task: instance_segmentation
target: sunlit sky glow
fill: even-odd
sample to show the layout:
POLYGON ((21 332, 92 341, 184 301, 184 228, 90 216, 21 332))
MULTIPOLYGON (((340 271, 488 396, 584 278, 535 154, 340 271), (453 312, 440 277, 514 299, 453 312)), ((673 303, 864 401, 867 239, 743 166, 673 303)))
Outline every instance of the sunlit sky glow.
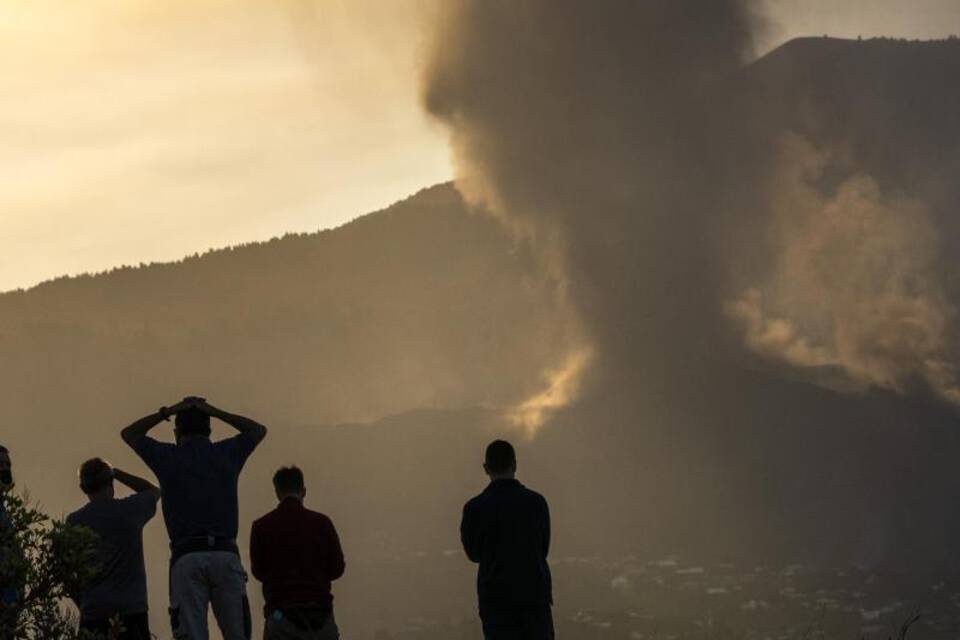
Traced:
MULTIPOLYGON (((0 290, 28 286, 59 275, 102 270, 118 265, 174 259, 211 248, 335 226, 452 176, 444 133, 425 118, 418 105, 417 59, 423 47, 431 0, 3 0, 0 11, 0 290)), ((774 24, 766 46, 796 35, 829 33, 840 36, 889 34, 927 38, 960 32, 960 3, 950 0, 900 1, 768 0, 774 24)))

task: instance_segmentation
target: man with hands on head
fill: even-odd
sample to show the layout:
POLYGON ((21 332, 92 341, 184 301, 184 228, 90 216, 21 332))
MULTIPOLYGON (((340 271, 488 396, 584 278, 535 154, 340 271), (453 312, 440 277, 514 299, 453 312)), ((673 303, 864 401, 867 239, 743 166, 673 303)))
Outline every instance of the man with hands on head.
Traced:
POLYGON ((208 640, 208 608, 212 609, 224 640, 249 640, 251 631, 249 604, 246 594, 246 574, 242 566, 236 541, 238 529, 238 479, 245 462, 267 433, 266 427, 251 419, 218 409, 199 397, 188 397, 174 406, 164 407, 126 427, 121 434, 123 439, 157 476, 163 495, 162 510, 171 545, 170 585, 170 616, 174 637, 178 640, 208 640), (147 435, 150 430, 174 416, 175 444, 160 442, 147 435), (211 441, 210 418, 215 418, 238 430, 238 435, 216 442, 211 441))
POLYGON ((75 599, 80 609, 80 628, 107 637, 117 621, 123 626, 116 640, 150 640, 147 591, 142 532, 144 527, 155 515, 161 489, 146 480, 112 467, 99 457, 84 462, 79 471, 80 487, 88 499, 88 504, 66 517, 67 525, 89 528, 97 537, 96 549, 100 568, 97 576, 75 599), (114 479, 135 492, 132 496, 120 499, 115 498, 114 479))

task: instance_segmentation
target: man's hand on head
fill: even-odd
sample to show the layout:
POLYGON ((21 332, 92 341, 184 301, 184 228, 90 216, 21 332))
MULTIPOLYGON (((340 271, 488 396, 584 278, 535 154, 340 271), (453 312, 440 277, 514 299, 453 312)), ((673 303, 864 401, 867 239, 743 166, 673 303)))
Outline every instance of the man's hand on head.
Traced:
POLYGON ((224 412, 221 410, 208 403, 205 398, 194 398, 195 403, 194 407, 211 417, 218 418, 222 416, 224 412))
POLYGON ((205 398, 194 396, 188 396, 179 402, 171 406, 166 408, 165 412, 170 415, 175 415, 188 409, 197 408, 202 408, 202 406, 206 404, 205 398))

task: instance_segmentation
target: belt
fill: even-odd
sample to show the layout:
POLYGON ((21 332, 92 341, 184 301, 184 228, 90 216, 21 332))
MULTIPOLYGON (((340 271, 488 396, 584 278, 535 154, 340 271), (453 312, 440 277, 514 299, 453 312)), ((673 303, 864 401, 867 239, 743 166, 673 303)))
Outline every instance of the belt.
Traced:
POLYGON ((180 558, 191 553, 204 552, 228 552, 239 556, 239 550, 235 538, 228 538, 211 535, 205 536, 195 536, 181 539, 175 542, 171 542, 171 567, 180 558))

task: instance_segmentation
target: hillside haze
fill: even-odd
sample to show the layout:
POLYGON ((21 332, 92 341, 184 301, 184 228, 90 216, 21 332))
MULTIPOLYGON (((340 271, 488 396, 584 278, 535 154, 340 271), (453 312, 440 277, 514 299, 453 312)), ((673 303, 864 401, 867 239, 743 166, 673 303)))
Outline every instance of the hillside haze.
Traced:
POLYGON ((552 293, 527 250, 510 242, 496 224, 482 216, 468 214, 452 185, 428 189, 408 200, 330 232, 290 236, 264 243, 211 252, 176 263, 117 269, 111 273, 52 281, 30 290, 0 295, 0 343, 6 365, 2 380, 5 392, 29 405, 47 405, 49 391, 58 389, 58 402, 73 407, 72 416, 125 416, 110 404, 147 408, 191 389, 256 407, 272 407, 273 418, 287 423, 310 424, 368 420, 415 407, 504 406, 539 388, 537 370, 550 364, 553 342, 562 337, 553 316, 552 293))
MULTIPOLYGON (((649 273, 637 274, 635 261, 610 262, 625 271, 594 271, 597 307, 579 312, 593 322, 601 354, 617 364, 602 368, 580 401, 559 414, 530 442, 506 420, 504 410, 543 389, 544 373, 559 364, 574 341, 576 322, 535 250, 510 236, 494 217, 470 211, 452 185, 437 186, 338 229, 209 253, 174 264, 144 266, 53 282, 0 296, 0 440, 13 451, 19 482, 55 514, 81 504, 74 471, 83 459, 99 454, 134 472, 143 470, 116 435, 127 422, 191 392, 263 421, 272 431, 242 477, 241 532, 272 503, 269 475, 278 464, 300 463, 307 474, 310 504, 329 513, 342 531, 348 574, 337 588, 338 618, 357 637, 447 618, 472 624, 472 572, 458 551, 457 527, 462 500, 483 487, 480 465, 483 444, 500 434, 520 442, 521 478, 548 495, 554 514, 555 558, 574 558, 557 569, 559 625, 562 631, 579 609, 575 577, 587 558, 676 555, 713 561, 860 564, 931 574, 956 562, 960 518, 950 506, 960 492, 958 416, 930 371, 899 371, 901 347, 883 332, 851 338, 859 348, 803 359, 782 344, 751 340, 744 318, 723 310, 746 289, 757 290, 801 331, 854 324, 866 315, 856 305, 844 315, 808 317, 797 312, 798 301, 775 288, 794 272, 777 261, 793 251, 768 240, 779 235, 781 215, 769 201, 770 183, 752 180, 786 148, 803 180, 801 195, 830 202, 850 179, 869 175, 883 202, 919 201, 938 250, 920 270, 908 249, 870 254, 865 261, 890 266, 883 277, 913 282, 937 273, 936 296, 924 285, 918 298, 942 304, 945 327, 936 348, 952 355, 958 286, 951 259, 957 247, 960 152, 960 43, 855 42, 816 38, 793 41, 728 78, 748 142, 732 148, 722 196, 736 210, 694 242, 665 220, 589 249, 613 254, 627 243, 643 254, 649 273), (699 299, 700 287, 714 279, 685 280, 690 263, 730 277, 699 299), (699 316, 663 329, 664 316, 693 309, 699 316), (886 354, 861 355, 880 343, 886 354)), ((148 527, 154 626, 164 634, 165 552, 160 519, 148 527)), ((802 281, 804 312, 824 309, 849 297, 833 279, 802 281)), ((900 230, 900 204, 881 207, 887 219, 864 218, 863 235, 900 230)), ((609 580, 590 592, 604 607, 622 606, 608 589, 609 580)), ((436 638, 474 637, 470 626, 458 633, 438 631, 436 638)), ((910 250, 932 246, 911 236, 910 250)))
MULTIPOLYGON (((81 461, 99 455, 136 473, 144 468, 120 441, 119 430, 133 420, 190 393, 201 394, 225 408, 253 416, 270 426, 271 435, 245 471, 242 534, 273 502, 270 476, 279 465, 299 463, 313 480, 312 494, 335 518, 355 561, 382 547, 394 553, 431 546, 451 547, 456 544, 455 525, 425 526, 419 507, 460 507, 437 497, 450 478, 431 487, 432 467, 452 458, 447 445, 480 441, 462 438, 461 417, 443 422, 444 432, 418 430, 409 420, 395 429, 372 431, 357 424, 415 408, 439 410, 483 406, 484 421, 508 429, 499 413, 543 387, 542 372, 551 367, 566 338, 562 310, 549 280, 541 276, 530 250, 510 240, 495 220, 469 212, 450 184, 425 190, 407 200, 332 231, 292 236, 189 258, 177 263, 124 268, 103 274, 63 279, 0 296, 0 402, 1 442, 13 451, 19 482, 53 514, 66 513, 84 502, 75 477, 81 461), (318 431, 319 425, 354 425, 318 431)), ((154 612, 164 612, 166 547, 160 518, 148 527, 154 612)), ((480 487, 476 449, 457 489, 445 494, 460 501, 464 483, 480 487)), ((172 428, 161 424, 155 436, 170 439, 172 428)), ((156 629, 166 629, 163 616, 155 616, 156 629)), ((353 563, 352 576, 363 575, 353 563)))

